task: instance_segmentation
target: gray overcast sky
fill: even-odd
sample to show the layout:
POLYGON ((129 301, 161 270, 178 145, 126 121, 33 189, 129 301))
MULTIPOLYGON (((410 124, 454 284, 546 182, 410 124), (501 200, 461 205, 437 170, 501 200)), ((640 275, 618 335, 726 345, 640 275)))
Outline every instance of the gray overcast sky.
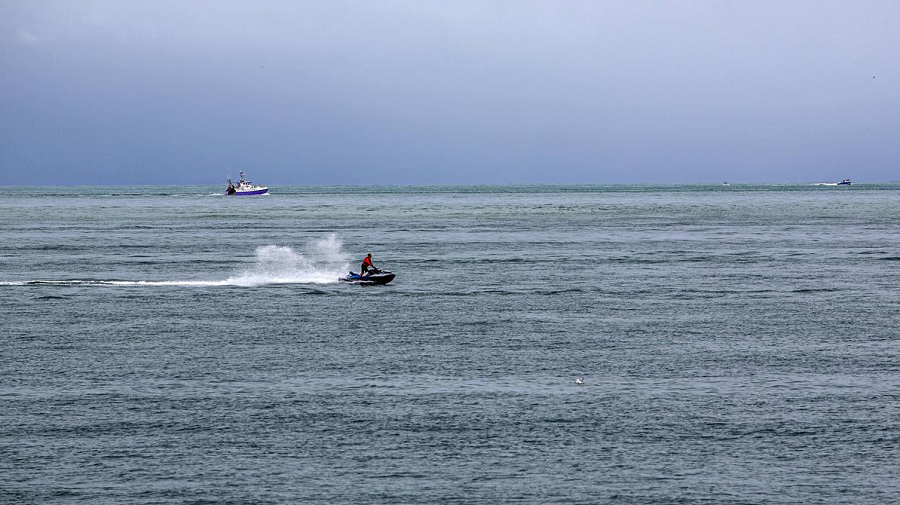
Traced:
POLYGON ((368 1, 74 1, 0 0, 0 184, 223 184, 225 175, 244 168, 255 182, 269 184, 612 183, 645 182, 775 182, 830 181, 850 176, 856 181, 900 180, 900 1, 745 1, 741 2, 607 1, 368 1))

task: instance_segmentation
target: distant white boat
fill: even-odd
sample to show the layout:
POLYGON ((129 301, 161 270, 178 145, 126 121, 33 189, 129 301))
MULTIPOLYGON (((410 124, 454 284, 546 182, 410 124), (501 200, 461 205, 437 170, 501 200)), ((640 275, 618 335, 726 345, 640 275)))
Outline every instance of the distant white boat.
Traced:
POLYGON ((840 182, 836 184, 839 185, 845 185, 849 186, 852 184, 850 179, 844 179, 840 182))
POLYGON ((251 182, 247 180, 243 171, 239 171, 240 179, 236 187, 229 177, 227 181, 226 195, 244 196, 249 195, 260 195, 268 193, 268 188, 263 186, 253 186, 251 182))

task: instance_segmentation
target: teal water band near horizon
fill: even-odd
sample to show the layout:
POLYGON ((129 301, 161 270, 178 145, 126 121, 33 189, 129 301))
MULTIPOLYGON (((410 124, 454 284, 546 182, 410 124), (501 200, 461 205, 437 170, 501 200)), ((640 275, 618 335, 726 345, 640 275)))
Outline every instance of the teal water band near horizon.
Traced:
MULTIPOLYGON (((841 191, 849 189, 871 191, 876 190, 893 191, 900 190, 900 182, 855 182, 850 186, 838 186, 836 182, 815 182, 811 183, 788 183, 766 184, 747 183, 711 184, 571 184, 565 185, 549 184, 499 185, 326 185, 269 185, 269 194, 326 193, 514 193, 643 192, 694 192, 717 191, 841 191)), ((79 195, 110 195, 115 196, 138 195, 174 195, 191 194, 201 196, 224 194, 224 185, 163 185, 59 186, 0 186, 4 191, 0 195, 37 194, 66 196, 79 195)))

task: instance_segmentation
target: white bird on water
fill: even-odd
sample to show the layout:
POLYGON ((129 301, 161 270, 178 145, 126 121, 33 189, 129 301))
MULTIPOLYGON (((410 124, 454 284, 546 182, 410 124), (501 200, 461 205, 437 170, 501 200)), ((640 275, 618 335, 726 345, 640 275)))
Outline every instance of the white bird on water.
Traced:
POLYGON ((575 381, 575 383, 579 385, 583 385, 584 383, 584 378, 582 377, 578 377, 575 381))

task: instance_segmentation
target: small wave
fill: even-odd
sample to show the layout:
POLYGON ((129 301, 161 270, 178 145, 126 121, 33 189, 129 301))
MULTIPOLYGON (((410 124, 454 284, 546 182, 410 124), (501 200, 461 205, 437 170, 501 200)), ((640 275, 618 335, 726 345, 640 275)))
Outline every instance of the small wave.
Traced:
POLYGON ((842 291, 838 288, 799 288, 789 291, 792 293, 822 293, 842 291))

